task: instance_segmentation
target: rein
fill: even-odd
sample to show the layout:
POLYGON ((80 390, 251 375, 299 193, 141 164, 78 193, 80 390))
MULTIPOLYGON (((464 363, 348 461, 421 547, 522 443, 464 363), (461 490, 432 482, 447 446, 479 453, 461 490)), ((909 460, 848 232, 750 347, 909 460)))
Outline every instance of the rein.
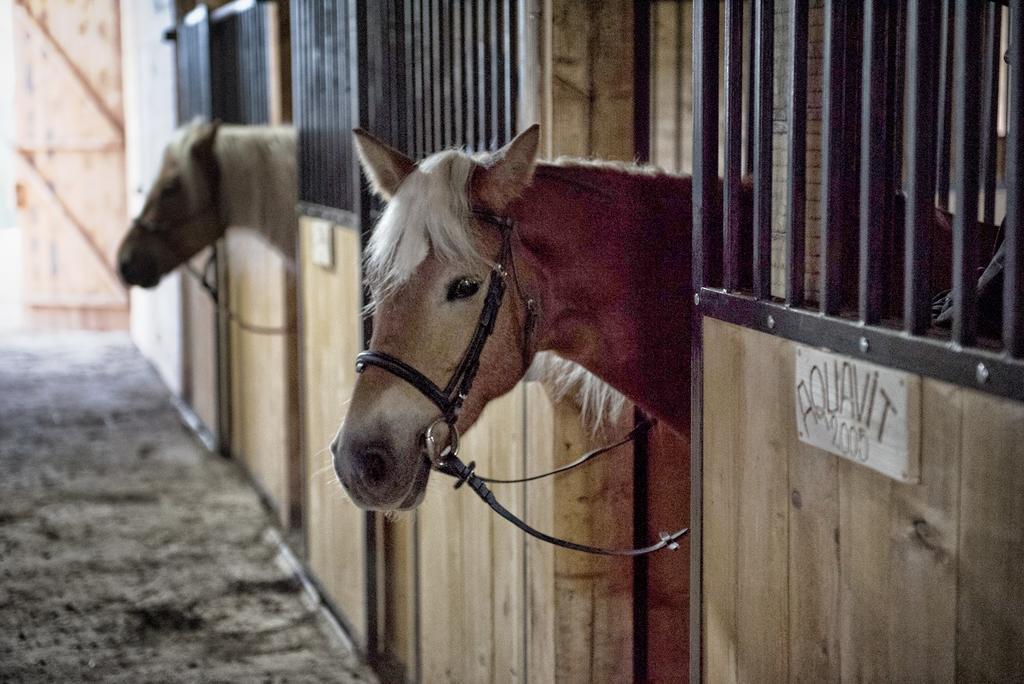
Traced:
POLYGON ((429 426, 424 436, 434 470, 456 479, 455 490, 466 483, 493 511, 532 537, 559 547, 597 555, 616 556, 641 556, 666 548, 673 550, 678 549, 678 540, 690 532, 686 527, 672 533, 660 532, 659 541, 642 548, 612 549, 581 544, 549 535, 534 528, 504 507, 487 487, 487 483, 513 484, 535 481, 574 469, 605 453, 645 435, 652 425, 650 420, 641 421, 622 439, 612 444, 587 452, 570 463, 545 473, 517 479, 488 478, 475 473, 475 462, 465 463, 459 458, 459 434, 455 424, 477 373, 484 346, 493 332, 505 292, 510 270, 516 290, 526 307, 527 319, 525 327, 524 362, 528 360, 530 344, 538 315, 536 302, 525 294, 518 279, 511 242, 514 224, 511 219, 473 209, 472 216, 496 226, 501 231, 502 245, 489 278, 488 287, 476 328, 459 364, 443 389, 437 385, 416 368, 396 357, 376 350, 366 350, 357 355, 356 371, 361 374, 369 366, 376 366, 410 384, 441 410, 441 417, 429 426), (434 429, 441 424, 447 425, 449 445, 437 456, 437 441, 434 436, 434 429))

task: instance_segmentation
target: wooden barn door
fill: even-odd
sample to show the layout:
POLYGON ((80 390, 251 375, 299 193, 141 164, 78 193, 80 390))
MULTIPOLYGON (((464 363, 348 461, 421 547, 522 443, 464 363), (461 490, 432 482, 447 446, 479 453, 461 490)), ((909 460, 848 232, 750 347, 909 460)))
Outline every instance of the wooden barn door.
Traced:
POLYGON ((128 322, 128 299, 113 266, 118 241, 127 228, 119 7, 116 0, 96 0, 87 4, 47 0, 14 0, 15 85, 18 222, 23 231, 23 292, 27 324, 38 328, 126 329, 128 322))

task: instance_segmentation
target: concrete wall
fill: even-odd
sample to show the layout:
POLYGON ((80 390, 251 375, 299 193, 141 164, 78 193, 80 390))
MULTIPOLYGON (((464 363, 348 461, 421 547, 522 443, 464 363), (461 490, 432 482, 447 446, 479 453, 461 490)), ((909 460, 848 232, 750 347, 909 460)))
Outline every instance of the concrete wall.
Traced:
MULTIPOLYGON (((173 44, 162 40, 163 31, 173 24, 174 7, 172 0, 146 0, 122 4, 122 40, 128 206, 129 214, 134 215, 140 210, 146 194, 159 168, 164 146, 175 126, 174 65, 173 44)), ((131 338, 142 352, 155 366, 171 390, 180 394, 182 387, 182 355, 181 286, 179 274, 173 273, 153 290, 131 289, 131 338)))

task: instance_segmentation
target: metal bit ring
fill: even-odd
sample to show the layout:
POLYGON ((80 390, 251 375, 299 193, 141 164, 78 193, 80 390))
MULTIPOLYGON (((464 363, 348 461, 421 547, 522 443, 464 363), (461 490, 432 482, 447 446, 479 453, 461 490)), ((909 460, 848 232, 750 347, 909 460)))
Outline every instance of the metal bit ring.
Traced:
POLYGON ((433 464, 437 466, 443 458, 449 454, 457 455, 459 450, 459 433, 454 424, 450 424, 443 418, 438 418, 426 430, 424 437, 430 458, 433 464), (443 449, 439 449, 437 440, 434 434, 434 430, 439 425, 445 425, 448 429, 448 436, 449 443, 447 447, 443 449))

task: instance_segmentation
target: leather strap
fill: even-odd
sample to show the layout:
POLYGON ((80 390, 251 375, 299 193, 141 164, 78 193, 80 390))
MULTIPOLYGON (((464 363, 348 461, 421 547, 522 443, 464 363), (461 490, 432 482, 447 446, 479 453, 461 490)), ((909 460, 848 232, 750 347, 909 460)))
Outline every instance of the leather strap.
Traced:
POLYGON ((633 557, 649 554, 662 549, 676 550, 679 546, 678 540, 689 533, 689 528, 684 528, 671 533, 661 532, 659 541, 645 547, 624 549, 614 549, 592 546, 558 538, 537 530, 509 511, 497 500, 484 481, 473 472, 473 464, 466 465, 457 455, 447 452, 435 466, 437 470, 458 480, 456 489, 465 483, 496 513, 530 536, 555 546, 596 555, 633 557))

